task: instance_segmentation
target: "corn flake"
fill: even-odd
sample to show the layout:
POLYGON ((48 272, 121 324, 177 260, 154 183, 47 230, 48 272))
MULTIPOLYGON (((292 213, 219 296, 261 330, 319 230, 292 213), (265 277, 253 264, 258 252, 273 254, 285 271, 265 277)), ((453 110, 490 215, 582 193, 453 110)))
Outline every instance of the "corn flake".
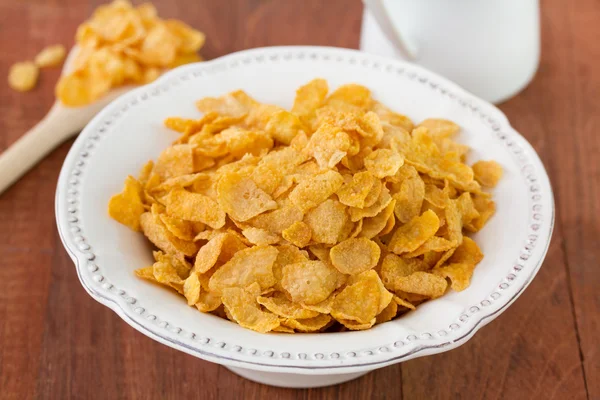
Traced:
POLYGON ((189 221, 183 220, 179 218, 170 216, 163 213, 159 217, 162 222, 170 233, 176 237, 183 240, 190 241, 194 239, 195 234, 194 223, 189 221))
POLYGON ((228 116, 245 116, 251 109, 257 105, 257 102, 243 91, 241 89, 218 98, 207 97, 196 102, 196 105, 199 110, 204 113, 214 112, 228 116))
MULTIPOLYGON (((283 325, 280 325, 272 330, 271 332, 282 333, 291 333, 291 334, 295 333, 294 329, 288 327, 283 325)), ((281 324, 281 321, 280 322, 281 324)))
POLYGON ((224 288, 233 287, 239 287, 243 288, 257 282, 262 290, 270 288, 275 284, 275 278, 273 274, 273 266, 278 254, 276 247, 267 246, 257 246, 237 251, 230 260, 214 272, 209 281, 209 287, 212 292, 222 292, 224 288))
POLYGON ((282 273, 283 271, 281 285, 290 295, 294 302, 301 302, 307 304, 316 304, 325 300, 336 289, 337 283, 340 278, 340 273, 333 267, 321 261, 305 261, 283 266, 282 273))
POLYGON ((395 317, 398 311, 398 306, 399 304, 395 301, 391 301, 385 309, 376 316, 376 323, 378 324, 390 321, 391 320, 395 317))
POLYGON ((194 266, 194 270, 199 273, 204 273, 211 269, 217 262, 226 263, 232 258, 235 253, 248 247, 241 241, 237 235, 227 232, 223 233, 219 233, 208 241, 205 245, 201 247, 197 254, 194 266))
POLYGON ((414 126, 412 121, 407 116, 394 112, 380 102, 373 101, 371 108, 371 110, 377 114, 382 122, 384 122, 392 126, 401 128, 405 132, 411 132, 414 126))
POLYGON ((328 315, 321 314, 314 317, 306 319, 286 319, 281 322, 285 326, 296 330, 300 332, 317 332, 321 330, 326 328, 331 322, 332 318, 328 315))
POLYGON ((323 79, 315 79, 300 88, 296 91, 296 97, 291 111, 302 119, 305 124, 312 125, 312 121, 315 117, 315 111, 320 107, 321 107, 328 93, 328 83, 323 79))
POLYGON ((286 145, 289 145, 296 135, 301 131, 305 131, 306 129, 298 117, 294 114, 284 110, 280 110, 272 115, 267 123, 265 128, 267 133, 273 137, 277 141, 286 145))
POLYGON ((417 271, 408 276, 399 278, 396 283, 397 290, 413 293, 426 296, 433 298, 439 297, 444 294, 447 287, 447 283, 445 279, 437 275, 427 272, 417 271))
POLYGON ((297 303, 291 302, 282 292, 277 292, 273 297, 266 297, 260 296, 257 298, 257 302, 273 313, 281 317, 296 319, 303 319, 312 318, 318 316, 319 312, 309 310, 304 308, 297 303))
POLYGON ((274 286, 275 289, 283 292, 284 290, 281 284, 281 282, 283 275, 283 268, 285 265, 308 261, 308 256, 305 252, 300 250, 296 247, 292 245, 286 244, 282 244, 277 247, 279 252, 275 261, 272 268, 273 274, 276 282, 274 286))
POLYGON ((466 229, 472 232, 477 232, 482 229, 489 219, 494 215, 496 208, 495 202, 487 197, 482 195, 476 195, 472 198, 475 208, 479 212, 479 216, 466 225, 466 229))
POLYGON ((191 270, 191 265, 187 261, 182 253, 165 253, 158 251, 153 253, 156 262, 164 262, 169 264, 176 269, 175 270, 181 279, 185 279, 188 278, 191 270))
POLYGON ((310 178, 306 178, 299 183, 292 191, 289 196, 289 197, 293 204, 305 212, 323 202, 338 190, 343 185, 343 177, 337 172, 329 169, 328 171, 310 178))
POLYGON ((180 188, 176 188, 170 192, 166 198, 167 213, 180 219, 205 223, 214 229, 218 229, 224 226, 225 222, 225 214, 216 202, 210 198, 201 194, 192 193, 180 188))
POLYGON ((471 277, 473 273, 475 268, 475 264, 457 263, 450 263, 446 265, 433 271, 433 273, 442 277, 447 278, 451 281, 451 286, 453 290, 457 291, 461 291, 467 288, 470 284, 471 277))
POLYGON ((421 215, 413 218, 407 223, 396 230, 389 244, 389 247, 391 251, 397 254, 414 251, 415 250, 435 234, 439 227, 439 218, 433 211, 429 210, 421 215))
POLYGON ((242 235, 252 244, 260 246, 265 245, 269 245, 278 243, 281 239, 279 236, 268 231, 263 229, 253 227, 249 227, 242 230, 242 235))
POLYGON ((380 181, 376 180, 365 198, 363 207, 356 207, 358 208, 371 207, 378 200, 379 200, 385 185, 380 181))
POLYGON ((263 213, 246 222, 258 228, 264 229, 276 234, 282 234, 284 230, 288 228, 297 222, 302 221, 304 214, 300 209, 288 201, 288 202, 283 203, 275 210, 263 213))
MULTIPOLYGON (((376 184, 377 178, 367 171, 362 172, 359 172, 353 175, 351 179, 344 183, 337 192, 338 197, 340 202, 348 206, 359 208, 364 208, 366 199, 374 185, 376 184)), ((381 188, 380 184, 378 187, 381 188)))
POLYGON ((349 320, 356 321, 363 324, 368 323, 387 306, 392 299, 392 295, 383 289, 389 296, 385 296, 386 298, 382 300, 382 291, 377 273, 374 271, 368 271, 356 276, 355 280, 347 285, 335 298, 332 307, 331 315, 338 320, 349 320))
POLYGON ((183 293, 187 300, 188 305, 192 306, 196 304, 199 300, 201 287, 199 279, 196 273, 192 273, 185 281, 183 285, 183 293))
POLYGON ((358 321, 343 319, 341 318, 337 320, 345 327, 350 330, 356 331, 359 330, 366 330, 371 328, 376 322, 376 318, 374 318, 370 321, 367 323, 362 323, 356 322, 358 321))
POLYGON ((145 212, 140 217, 140 226, 145 236, 160 249, 168 253, 182 253, 188 256, 194 255, 197 251, 196 245, 192 242, 182 240, 172 235, 164 225, 158 216, 153 215, 149 212, 145 212))
POLYGON ((66 55, 66 48, 62 45, 58 44, 45 47, 41 52, 37 54, 34 60, 35 64, 40 68, 49 67, 53 67, 59 65, 64 59, 66 55))
POLYGON ((389 191, 386 186, 385 188, 384 186, 375 202, 370 205, 363 208, 350 207, 349 212, 351 221, 355 222, 363 218, 369 217, 373 217, 377 215, 381 212, 392 202, 392 198, 389 191))
POLYGON ((169 147, 160 154, 154 168, 152 171, 164 179, 195 173, 194 172, 193 146, 186 144, 180 144, 169 147))
POLYGON ((478 161, 472 166, 475 178, 482 186, 492 188, 496 186, 498 182, 502 177, 503 173, 502 168, 498 162, 491 160, 493 161, 478 161))
POLYGON ((348 216, 346 212, 346 206, 335 200, 328 199, 306 214, 304 221, 311 231, 311 237, 313 241, 318 243, 333 244, 337 243, 345 228, 348 221, 348 216))
POLYGON ((456 246, 456 242, 437 236, 433 236, 415 250, 405 254, 405 256, 409 258, 416 257, 423 255, 430 252, 444 252, 453 248, 456 246))
POLYGON ((352 238, 344 241, 331 248, 330 257, 332 263, 341 273, 353 275, 361 273, 370 269, 377 265, 381 252, 379 246, 374 242, 366 238, 352 238))
MULTIPOLYGON (((396 295, 393 296, 394 303, 395 303, 399 306, 412 310, 414 310, 417 308, 412 303, 407 300, 396 295)), ((414 296, 420 296, 418 295, 411 295, 414 296)))
POLYGON ((110 216, 114 219, 123 224, 136 231, 141 230, 140 221, 141 215, 146 211, 142 199, 142 187, 139 181, 130 176, 126 179, 123 191, 119 194, 115 195, 110 199, 108 207, 110 216))
POLYGON ((425 271, 429 269, 429 266, 422 260, 415 258, 404 258, 391 253, 385 256, 382 263, 380 271, 381 280, 386 288, 394 291, 399 290, 399 279, 406 277, 417 271, 425 271))
POLYGON ((324 314, 330 314, 331 312, 332 306, 336 295, 336 291, 325 300, 319 303, 310 305, 312 304, 301 303, 302 307, 308 310, 310 310, 318 312, 324 314))
POLYGON ((309 155, 313 157, 321 168, 333 168, 350 152, 353 145, 353 139, 349 134, 338 127, 328 123, 323 123, 310 138, 304 150, 309 155))
POLYGON ((464 237, 462 244, 458 247, 449 259, 449 262, 454 263, 463 263, 476 264, 480 262, 483 258, 483 254, 479 247, 474 240, 468 237, 464 237))
POLYGON ((445 208, 449 201, 449 197, 447 192, 433 184, 425 184, 423 198, 430 203, 439 208, 445 208))
POLYGON ((229 214, 236 220, 241 221, 246 221, 264 212, 277 208, 277 203, 266 193, 259 188, 250 178, 246 178, 236 172, 231 172, 220 179, 217 188, 219 203, 223 210, 229 214))
POLYGON ((343 111, 350 110, 367 110, 372 104, 371 94, 369 89, 361 85, 355 84, 347 84, 339 87, 329 95, 325 103, 331 106, 336 106, 343 111))
POLYGON ((12 89, 23 92, 28 91, 34 88, 37 82, 39 70, 35 63, 28 61, 23 62, 19 62, 12 65, 9 71, 8 80, 8 84, 12 89))
POLYGON ((304 247, 308 245, 311 239, 312 233, 310 226, 305 223, 301 221, 297 221, 284 230, 282 233, 283 238, 296 246, 300 248, 304 247))
POLYGON ((417 127, 423 127, 427 129, 430 135, 437 137, 450 138, 457 134, 460 129, 458 125, 451 121, 444 119, 435 119, 427 119, 421 122, 417 127))
POLYGON ((373 217, 364 218, 360 220, 361 226, 360 232, 356 235, 370 239, 380 234, 386 234, 385 229, 389 222, 393 226, 389 227, 390 231, 395 223, 394 212, 396 201, 392 200, 380 213, 373 217))
POLYGON ((220 294, 207 291, 203 288, 200 292, 198 300, 195 304, 196 308, 200 311, 205 313, 214 311, 218 309, 222 304, 221 296, 220 294))
POLYGON ((410 177, 402 181, 398 192, 392 195, 396 202, 394 211, 396 216, 401 223, 406 223, 420 214, 425 194, 425 185, 422 179, 418 176, 410 177))
POLYGON ((377 149, 364 158, 364 164, 367 170, 372 173, 376 177, 380 179, 395 175, 404 162, 404 159, 401 155, 394 151, 389 149, 377 149))
POLYGON ((256 301, 256 296, 240 287, 231 287, 223 289, 222 301, 232 319, 240 325, 247 328, 264 333, 271 331, 280 325, 279 319, 276 315, 269 312, 262 311, 259 304, 256 301))

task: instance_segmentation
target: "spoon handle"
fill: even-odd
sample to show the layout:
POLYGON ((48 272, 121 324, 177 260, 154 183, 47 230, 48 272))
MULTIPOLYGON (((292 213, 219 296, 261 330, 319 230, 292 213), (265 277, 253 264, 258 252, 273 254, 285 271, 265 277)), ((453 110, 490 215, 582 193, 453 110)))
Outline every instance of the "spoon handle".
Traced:
POLYGON ((46 155, 74 133, 73 128, 73 124, 65 121, 64 108, 57 104, 55 104, 41 121, 27 132, 19 139, 0 155, 0 195, 17 180, 42 159, 46 155))

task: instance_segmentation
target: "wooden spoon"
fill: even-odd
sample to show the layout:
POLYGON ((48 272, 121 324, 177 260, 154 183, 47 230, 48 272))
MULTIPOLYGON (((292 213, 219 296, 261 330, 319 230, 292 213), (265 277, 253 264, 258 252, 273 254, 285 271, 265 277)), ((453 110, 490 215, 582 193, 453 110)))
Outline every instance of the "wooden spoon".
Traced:
MULTIPOLYGON (((130 85, 113 89, 105 95, 91 104, 80 107, 67 107, 57 100, 43 119, 27 132, 4 152, 0 156, 0 195, 11 185, 36 164, 47 154, 67 139, 79 133, 88 122, 101 110, 119 96, 135 87, 130 85)), ((70 71, 77 51, 77 45, 70 50, 63 67, 62 76, 70 71)))

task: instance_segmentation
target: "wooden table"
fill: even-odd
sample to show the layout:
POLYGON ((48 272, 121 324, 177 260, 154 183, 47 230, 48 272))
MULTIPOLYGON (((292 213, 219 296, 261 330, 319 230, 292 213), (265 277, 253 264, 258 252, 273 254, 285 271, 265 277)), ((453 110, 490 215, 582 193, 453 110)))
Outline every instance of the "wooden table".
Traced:
MULTIPOLYGON (((461 348, 442 354, 418 359, 381 369, 349 383, 323 389, 291 390, 268 387, 247 381, 220 367, 159 344, 131 328, 107 308, 93 301, 80 286, 72 263, 61 245, 54 223, 54 195, 59 169, 73 141, 63 144, 0 198, 0 399, 44 398, 55 399, 83 398, 126 399, 232 398, 340 398, 441 399, 445 398, 568 399, 600 399, 600 355, 597 337, 600 332, 600 125, 600 3, 596 0, 544 0, 542 6, 543 38, 542 60, 536 78, 524 92, 500 106, 515 126, 535 147, 548 169, 556 195, 557 217, 554 236, 545 264, 528 290, 502 315, 461 348)), ((202 54, 208 59, 246 48, 271 45, 311 44, 357 48, 362 10, 360 0, 238 0, 156 1, 161 16, 180 18, 207 33, 208 40, 202 54)), ((45 45, 56 43, 72 44, 75 29, 101 1, 91 0, 0 0, 0 76, 4 80, 11 63, 32 57, 45 45)), ((53 87, 59 70, 43 70, 37 90, 19 94, 0 84, 0 149, 6 148, 44 115, 53 101, 53 87)))

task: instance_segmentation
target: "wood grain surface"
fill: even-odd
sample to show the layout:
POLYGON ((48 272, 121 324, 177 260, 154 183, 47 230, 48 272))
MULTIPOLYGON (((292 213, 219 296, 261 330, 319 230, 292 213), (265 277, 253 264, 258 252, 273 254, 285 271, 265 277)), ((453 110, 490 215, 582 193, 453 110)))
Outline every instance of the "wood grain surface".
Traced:
MULTIPOLYGON (((260 399, 265 398, 292 399, 600 399, 600 348, 597 337, 600 332, 600 81, 600 3, 596 0, 543 0, 542 7, 543 45, 540 68, 532 84, 516 97, 500 105, 513 124, 536 148, 548 170, 556 196, 557 214, 555 232, 546 261, 528 290, 501 316, 456 350, 387 367, 345 384, 321 389, 291 390, 268 387, 242 379, 222 367, 201 360, 162 345, 133 330, 114 313, 91 299, 79 284, 73 264, 62 247, 54 223, 54 195, 59 169, 73 141, 63 144, 0 198, 0 399, 46 398, 51 399, 260 399)), ((182 19, 208 34, 203 54, 207 59, 257 46, 302 44, 358 47, 362 6, 359 0, 165 0, 155 2, 162 16, 182 19)), ((59 70, 43 70, 38 87, 30 93, 15 93, 4 83, 11 63, 33 57, 43 46, 56 43, 71 45, 76 27, 101 2, 90 0, 0 0, 0 113, 0 150, 6 148, 44 115, 53 101, 53 88, 59 70)))

